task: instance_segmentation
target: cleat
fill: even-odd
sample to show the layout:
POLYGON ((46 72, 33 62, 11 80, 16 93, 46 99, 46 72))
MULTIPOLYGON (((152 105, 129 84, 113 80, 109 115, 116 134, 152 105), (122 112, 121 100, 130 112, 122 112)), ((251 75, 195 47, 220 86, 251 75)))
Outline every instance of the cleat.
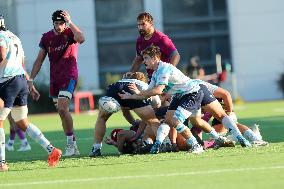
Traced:
POLYGON ((251 129, 262 141, 262 137, 260 133, 259 125, 258 124, 254 124, 251 128, 251 129))
POLYGON ((9 168, 8 167, 6 163, 1 163, 0 166, 0 172, 3 172, 8 171, 9 168))
POLYGON ((80 153, 77 145, 75 143, 74 147, 75 145, 75 155, 80 155, 80 153))
POLYGON ((192 148, 187 152, 195 154, 200 154, 204 152, 203 147, 199 144, 198 143, 192 146, 192 148))
POLYGON ((251 142, 253 147, 267 146, 269 145, 269 143, 265 141, 261 140, 255 140, 257 141, 253 141, 251 142))
POLYGON ((160 142, 156 140, 152 147, 150 151, 151 154, 158 154, 160 150, 161 144, 160 142))
POLYGON ((14 149, 13 144, 9 143, 6 143, 5 146, 6 150, 9 151, 14 151, 14 149))
POLYGON ((171 152, 179 152, 179 149, 176 143, 173 143, 171 147, 171 152))
POLYGON ((62 151, 60 149, 54 148, 52 152, 51 153, 50 155, 49 153, 48 159, 48 163, 49 167, 53 167, 57 165, 62 154, 62 151))
POLYGON ((153 145, 154 144, 148 144, 146 145, 136 149, 133 153, 134 154, 145 154, 149 153, 153 145))
POLYGON ((93 147, 90 154, 89 153, 89 157, 96 157, 101 156, 101 149, 96 149, 95 151, 94 147, 93 147))
POLYGON ((219 138, 215 140, 214 147, 214 148, 225 147, 235 147, 235 143, 227 138, 222 136, 219 137, 219 138))
POLYGON ((65 154, 62 156, 67 157, 68 157, 76 155, 80 155, 80 153, 78 149, 77 145, 73 144, 75 145, 68 144, 65 149, 65 154))
POLYGON ((21 145, 21 146, 17 151, 21 152, 24 151, 30 151, 31 150, 31 146, 27 143, 23 144, 25 145, 21 145))
POLYGON ((250 141, 246 140, 243 136, 238 136, 235 138, 237 138, 242 147, 252 147, 252 145, 248 142, 250 141))

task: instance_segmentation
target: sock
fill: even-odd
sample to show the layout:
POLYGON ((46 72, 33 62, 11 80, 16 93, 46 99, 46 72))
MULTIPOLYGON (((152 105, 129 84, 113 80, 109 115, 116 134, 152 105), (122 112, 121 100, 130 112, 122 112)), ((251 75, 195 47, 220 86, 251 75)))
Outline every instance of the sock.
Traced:
POLYGON ((53 151, 54 147, 51 144, 44 136, 40 130, 34 125, 30 123, 27 128, 26 131, 26 132, 32 139, 43 147, 48 153, 49 154, 53 151))
POLYGON ((93 145, 94 151, 98 149, 101 149, 102 147, 102 143, 96 143, 94 144, 93 145))
POLYGON ((170 129, 169 125, 168 125, 164 123, 160 125, 157 131, 156 141, 159 141, 161 144, 168 135, 170 130, 170 129))
POLYGON ((28 144, 28 142, 26 138, 22 139, 21 140, 21 145, 24 146, 28 144))
POLYGON ((214 128, 213 127, 210 133, 209 132, 210 137, 212 137, 214 139, 218 139, 220 137, 218 133, 216 132, 214 128))
POLYGON ((17 134, 21 140, 25 139, 26 137, 25 136, 25 132, 18 128, 16 130, 17 134))
POLYGON ((0 164, 3 163, 5 163, 5 136, 4 129, 2 128, 0 128, 0 164))
POLYGON ((186 140, 187 145, 191 146, 191 147, 197 144, 198 144, 198 143, 195 137, 192 135, 191 137, 186 140))
POLYGON ((11 141, 14 141, 16 132, 15 132, 14 128, 10 128, 10 137, 9 137, 11 141))
POLYGON ((244 137, 245 137, 250 141, 257 141, 262 139, 257 135, 250 129, 249 129, 247 130, 246 130, 244 134, 243 133, 244 137))
POLYGON ((9 145, 12 146, 13 146, 14 142, 14 140, 9 139, 8 142, 9 145))
POLYGON ((67 136, 67 145, 74 145, 73 136, 73 134, 69 136, 67 136))
POLYGON ((243 139, 243 137, 238 128, 237 127, 236 123, 228 116, 225 116, 222 120, 222 124, 224 125, 227 130, 228 128, 229 133, 231 133, 234 137, 238 138, 236 137, 242 137, 243 139))

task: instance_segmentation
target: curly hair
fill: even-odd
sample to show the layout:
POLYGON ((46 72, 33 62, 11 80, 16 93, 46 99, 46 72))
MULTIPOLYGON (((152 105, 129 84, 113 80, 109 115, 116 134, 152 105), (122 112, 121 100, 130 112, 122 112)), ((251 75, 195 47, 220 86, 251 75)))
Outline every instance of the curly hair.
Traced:
POLYGON ((161 57, 161 52, 159 47, 154 45, 152 45, 146 48, 146 49, 142 51, 142 56, 147 55, 148 55, 152 58, 156 56, 159 58, 161 57))
POLYGON ((136 79, 144 82, 147 83, 147 79, 144 73, 140 72, 128 72, 124 74, 123 77, 125 79, 136 79))
POLYGON ((139 14, 137 18, 137 21, 146 21, 150 23, 153 23, 153 17, 151 16, 152 15, 146 12, 143 12, 139 14))

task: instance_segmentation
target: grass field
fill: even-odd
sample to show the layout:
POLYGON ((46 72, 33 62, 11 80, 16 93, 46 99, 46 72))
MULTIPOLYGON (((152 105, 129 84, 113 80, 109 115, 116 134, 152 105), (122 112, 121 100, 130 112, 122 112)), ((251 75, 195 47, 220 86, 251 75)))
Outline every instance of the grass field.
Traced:
MULTIPOLYGON (((255 188, 259 189, 270 188, 284 188, 284 101, 248 103, 235 107, 240 122, 249 126, 258 123, 260 127, 264 139, 271 143, 268 147, 245 149, 241 148, 239 145, 235 148, 225 148, 217 150, 209 150, 200 155, 195 155, 184 152, 174 153, 166 153, 155 155, 125 155, 119 156, 115 148, 107 145, 103 145, 103 157, 93 159, 87 158, 93 142, 93 129, 96 118, 96 113, 91 115, 86 113, 74 116, 77 139, 81 154, 80 157, 62 159, 56 168, 48 168, 46 160, 47 156, 46 152, 38 145, 29 139, 33 150, 29 152, 6 152, 6 158, 9 164, 10 172, 0 173, 0 189, 9 188, 33 189, 34 188, 66 188, 70 189, 77 188, 96 188, 101 189, 120 188, 124 189, 129 188, 141 189, 150 188, 160 189, 173 188, 208 188, 213 189, 218 188, 224 188, 228 189, 235 188, 255 188)), ((42 130, 47 138, 51 140, 54 145, 62 149, 65 147, 66 139, 61 129, 59 117, 55 114, 48 115, 38 115, 30 116, 30 120, 42 130)), ((127 127, 128 124, 122 119, 122 115, 119 113, 112 116, 108 123, 108 132, 113 128, 118 128, 127 127)), ((20 143, 16 140, 15 149, 19 148, 20 143)), ((9 129, 7 122, 5 126, 7 133, 9 129)))

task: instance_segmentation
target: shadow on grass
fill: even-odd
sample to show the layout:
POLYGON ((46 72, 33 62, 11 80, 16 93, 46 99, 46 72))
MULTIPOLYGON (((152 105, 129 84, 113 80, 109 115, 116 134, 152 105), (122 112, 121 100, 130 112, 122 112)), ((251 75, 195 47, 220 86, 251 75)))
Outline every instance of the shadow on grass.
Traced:
MULTIPOLYGON (((284 132, 284 117, 278 116, 273 117, 262 117, 250 119, 239 119, 239 122, 248 126, 252 126, 255 122, 260 125, 261 132, 263 139, 271 143, 283 142, 284 140, 282 136, 284 132)), ((6 151, 6 160, 10 163, 23 162, 28 162, 42 160, 47 161, 47 155, 46 151, 42 149, 42 147, 34 142, 30 138, 29 140, 33 150, 26 152, 19 152, 15 151, 9 152, 6 151)), ((77 156, 71 157, 70 158, 86 158, 90 152, 93 144, 93 128, 87 129, 76 130, 76 134, 77 142, 81 155, 77 156)), ((66 145, 66 138, 61 130, 54 132, 45 132, 44 135, 51 141, 53 145, 60 149, 64 152, 64 149, 66 145)), ((106 145, 104 142, 102 153, 103 157, 114 156, 118 156, 118 152, 116 148, 112 146, 106 145)), ((105 136, 109 136, 109 132, 110 133, 114 127, 108 127, 107 131, 105 136)), ((15 145, 15 150, 19 148, 20 144, 17 141, 15 145)), ((124 129, 128 129, 128 127, 119 127, 124 129)), ((70 159, 67 157, 62 157, 62 159, 70 159)), ((8 138, 8 136, 5 137, 8 138)))

